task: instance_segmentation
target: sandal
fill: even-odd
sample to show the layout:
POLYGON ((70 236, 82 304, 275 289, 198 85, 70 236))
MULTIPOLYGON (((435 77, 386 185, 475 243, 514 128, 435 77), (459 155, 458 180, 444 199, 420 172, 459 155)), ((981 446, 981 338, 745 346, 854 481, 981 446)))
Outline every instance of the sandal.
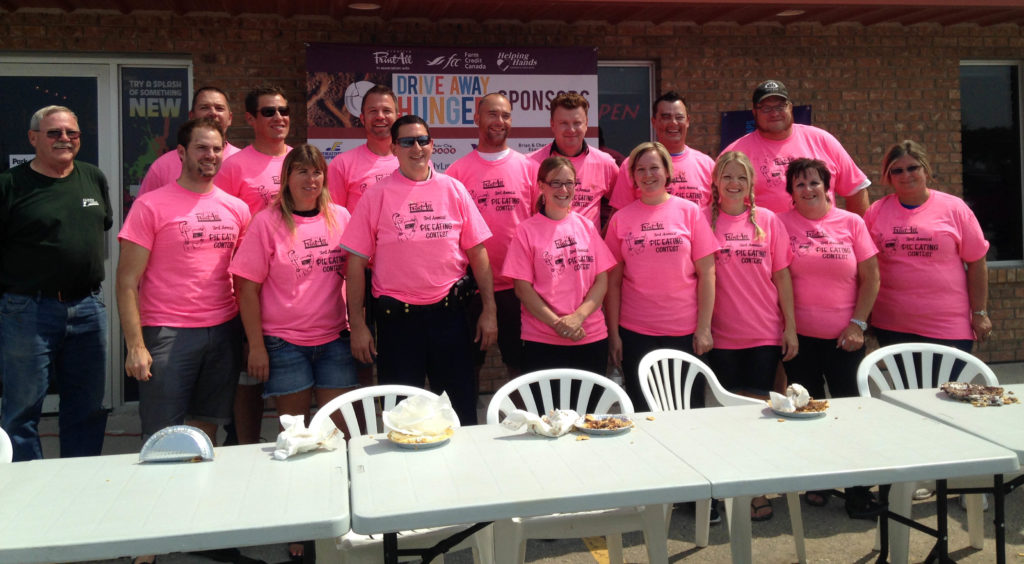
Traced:
POLYGON ((828 504, 829 492, 826 490, 820 490, 816 491, 806 491, 804 499, 808 505, 815 507, 822 507, 828 504))
POLYGON ((769 520, 773 517, 773 513, 771 501, 764 496, 757 497, 751 500, 751 521, 760 522, 769 520), (764 509, 768 509, 768 512, 763 514, 758 513, 764 509))

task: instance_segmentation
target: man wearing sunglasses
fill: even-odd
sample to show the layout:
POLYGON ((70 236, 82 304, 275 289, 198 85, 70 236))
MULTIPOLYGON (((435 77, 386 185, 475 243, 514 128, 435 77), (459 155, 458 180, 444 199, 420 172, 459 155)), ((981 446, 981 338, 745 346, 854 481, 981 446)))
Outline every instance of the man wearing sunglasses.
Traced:
MULTIPOLYGON (((226 134, 232 122, 232 115, 226 94, 219 88, 212 86, 204 86, 195 92, 192 100, 192 104, 189 114, 189 119, 204 118, 210 118, 215 120, 226 134)), ((142 181, 137 196, 141 196, 146 193, 153 190, 175 182, 181 174, 182 162, 176 150, 170 150, 157 158, 151 165, 142 181)), ((232 144, 225 142, 222 158, 227 159, 241 150, 232 144)))
MULTIPOLYGON (((214 182, 217 187, 243 200, 248 206, 252 215, 268 206, 281 189, 281 172, 285 156, 292 150, 284 141, 290 131, 290 110, 283 89, 276 86, 264 86, 249 91, 245 97, 246 121, 253 129, 254 137, 252 144, 225 160, 214 182)), ((235 398, 234 429, 238 444, 251 444, 258 441, 263 409, 262 384, 242 372, 235 398)))
POLYGON ((794 123, 791 102, 785 85, 777 80, 766 80, 755 88, 752 99, 756 130, 735 141, 723 151, 740 151, 747 155, 756 170, 754 192, 756 205, 781 213, 792 210, 792 197, 785 191, 786 179, 785 173, 789 163, 798 158, 810 158, 824 161, 832 174, 834 193, 844 197, 847 210, 862 216, 870 204, 867 188, 871 183, 836 138, 826 131, 816 127, 794 123))
POLYGON ((66 106, 47 106, 35 112, 30 121, 29 142, 35 149, 35 159, 0 174, 0 370, 3 380, 2 427, 11 437, 14 462, 43 458, 37 427, 46 390, 53 381, 60 389, 59 438, 61 457, 101 455, 107 414, 102 404, 106 377, 107 318, 99 287, 104 278, 104 232, 113 225, 107 180, 97 167, 75 160, 81 145, 81 132, 76 115, 66 106))
POLYGON ((254 139, 252 144, 229 158, 225 158, 221 171, 215 180, 217 186, 228 193, 240 198, 247 203, 253 215, 268 206, 280 189, 281 168, 285 157, 292 148, 284 142, 290 131, 290 110, 283 89, 275 85, 251 90, 245 97, 246 121, 253 129, 254 139))
POLYGON ((379 383, 423 386, 427 376, 433 391, 447 393, 462 424, 476 424, 476 389, 471 342, 476 341, 484 350, 496 341, 497 331, 492 272, 483 242, 492 235, 464 186, 452 177, 434 171, 430 164, 433 147, 427 124, 419 116, 405 115, 392 125, 392 149, 399 161, 399 171, 366 190, 342 238, 341 246, 350 252, 347 268, 347 296, 353 356, 362 362, 377 360, 379 383), (469 283, 464 279, 470 266, 480 292, 483 310, 474 337, 467 323, 464 302, 470 298, 469 283), (365 283, 364 269, 373 260, 372 294, 375 299, 376 336, 372 335, 364 319, 365 283))

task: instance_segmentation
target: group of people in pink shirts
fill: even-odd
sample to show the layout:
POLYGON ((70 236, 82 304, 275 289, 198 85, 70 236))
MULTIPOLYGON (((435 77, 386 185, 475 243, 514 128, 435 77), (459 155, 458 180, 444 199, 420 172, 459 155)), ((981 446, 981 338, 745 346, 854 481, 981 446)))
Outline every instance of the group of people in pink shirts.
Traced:
MULTIPOLYGON (((835 137, 814 126, 794 124, 789 92, 781 82, 772 79, 756 86, 752 100, 755 130, 729 145, 716 160, 685 144, 689 118, 686 100, 673 91, 661 95, 651 107, 657 141, 641 143, 622 164, 586 142, 588 101, 576 92, 562 93, 550 101, 552 143, 527 156, 508 147, 513 107, 502 93, 490 93, 477 101, 477 148, 440 173, 430 161, 434 143, 427 124, 417 116, 398 116, 395 93, 379 84, 364 95, 360 120, 368 140, 327 163, 314 146, 286 147, 288 105, 280 91, 260 91, 245 112, 258 141, 223 161, 208 192, 196 193, 172 182, 136 200, 119 238, 150 250, 150 261, 137 281, 140 320, 147 346, 166 346, 176 338, 156 334, 160 327, 195 328, 241 341, 241 330, 220 330, 240 320, 248 343, 247 356, 213 387, 238 384, 233 406, 237 425, 252 386, 263 385, 256 397, 275 397, 279 412, 308 415, 313 393, 320 404, 368 379, 356 377, 375 362, 378 382, 424 385, 447 392, 463 423, 476 423, 477 373, 487 348, 496 343, 511 376, 547 368, 579 368, 602 374, 617 365, 638 410, 645 407, 637 376, 640 359, 651 350, 670 347, 704 357, 726 389, 761 397, 785 381, 801 383, 816 397, 856 395, 854 370, 862 357, 869 323, 881 345, 909 341, 940 342, 968 350, 992 332, 987 312, 987 243, 972 212, 961 199, 930 188, 932 166, 923 147, 913 140, 896 143, 884 155, 880 177, 894 192, 869 205, 868 179, 835 137), (605 201, 616 211, 602 225, 601 208, 605 201), (209 251, 205 258, 182 260, 200 250, 209 251)), ((174 400, 183 409, 150 408, 173 394, 165 387, 143 397, 141 410, 156 413, 144 433, 182 417, 220 425, 233 411, 187 394, 174 400)), ((128 372, 147 385, 172 363, 169 354, 152 354, 159 369, 128 372)), ((751 518, 771 518, 769 501, 756 498, 751 518)), ((203 167, 182 156, 182 176, 203 167)), ((199 360, 193 380, 201 383, 207 367, 199 360)), ((214 389, 197 382, 190 390, 214 389)))

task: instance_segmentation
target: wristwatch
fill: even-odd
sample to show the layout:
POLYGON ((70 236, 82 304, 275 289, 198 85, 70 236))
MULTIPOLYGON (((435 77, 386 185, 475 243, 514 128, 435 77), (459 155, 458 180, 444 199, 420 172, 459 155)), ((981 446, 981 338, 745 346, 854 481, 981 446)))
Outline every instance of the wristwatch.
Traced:
POLYGON ((862 331, 866 331, 868 327, 868 324, 864 321, 853 318, 851 318, 849 323, 852 323, 859 327, 862 331))
POLYGON ((972 311, 972 315, 977 315, 985 317, 989 316, 987 310, 980 310, 978 311, 972 311))

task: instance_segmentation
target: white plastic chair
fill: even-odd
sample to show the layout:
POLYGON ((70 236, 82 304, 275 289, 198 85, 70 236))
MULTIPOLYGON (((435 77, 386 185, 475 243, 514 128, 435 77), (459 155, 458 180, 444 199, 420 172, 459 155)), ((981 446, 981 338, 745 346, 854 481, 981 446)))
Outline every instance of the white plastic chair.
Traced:
MULTIPOLYGON (((623 562, 621 533, 630 531, 643 530, 650 563, 667 564, 667 529, 666 506, 656 505, 513 519, 496 522, 494 535, 495 561, 501 564, 525 562, 525 540, 529 538, 576 538, 592 536, 606 536, 610 563, 618 564, 623 562)), ((616 404, 620 413, 633 414, 633 406, 624 389, 606 377, 586 371, 571 369, 552 369, 539 371, 517 377, 500 388, 494 395, 488 406, 486 420, 488 424, 496 424, 514 410, 521 409, 541 416, 553 409, 571 409, 583 415, 587 413, 602 414, 609 413, 616 404), (571 395, 575 384, 577 388, 575 398, 571 395)))
MULTIPOLYGON (((320 408, 312 418, 309 427, 315 429, 336 410, 340 412, 351 437, 383 432, 383 426, 379 418, 381 412, 391 410, 402 398, 414 396, 424 396, 435 398, 439 396, 424 389, 401 385, 380 385, 357 389, 335 398, 320 408)), ((317 561, 342 564, 353 563, 383 563, 382 535, 367 536, 350 531, 335 540, 318 540, 316 544, 317 561)), ((464 524, 445 527, 400 532, 398 538, 399 548, 427 548, 465 529, 464 524)), ((492 564, 494 560, 492 527, 486 527, 456 546, 452 550, 472 548, 475 564, 492 564)), ((433 560, 442 564, 444 559, 442 555, 433 560)))
MULTIPOLYGON (((950 380, 956 360, 962 361, 963 367, 956 380, 962 382, 980 380, 980 384, 988 386, 998 386, 998 380, 995 374, 986 364, 976 357, 959 349, 942 345, 927 343, 906 343, 882 347, 866 355, 858 366, 857 381, 860 397, 872 397, 872 388, 877 389, 877 394, 891 390, 936 388, 950 380), (919 362, 914 358, 915 353, 919 355, 919 362)), ((981 494, 970 494, 965 499, 969 538, 972 547, 980 549, 984 548, 984 532, 981 494)), ((911 503, 909 499, 897 499, 904 496, 894 495, 891 504, 894 511, 909 516, 911 503)), ((916 486, 909 483, 899 490, 913 492, 916 486)), ((969 481, 958 485, 978 485, 969 481)), ((903 543, 893 543, 894 551, 903 543)), ((897 560, 894 552, 893 561, 897 560)))
POLYGON ((1 427, 0 430, 0 463, 11 463, 13 459, 13 447, 8 435, 1 427))
POLYGON ((964 366, 957 379, 962 382, 970 382, 980 377, 982 385, 991 386, 998 386, 998 379, 992 370, 977 358, 970 354, 955 348, 942 345, 926 343, 905 343, 880 348, 866 355, 858 367, 857 380, 859 394, 863 397, 870 397, 872 382, 879 393, 890 390, 935 388, 950 380, 954 364, 958 360, 963 362, 964 366), (920 357, 920 363, 916 362, 914 356, 916 352, 920 357), (918 374, 922 380, 918 382, 918 374))
MULTIPOLYGON (((690 394, 698 376, 703 376, 717 403, 723 407, 747 405, 765 405, 763 401, 731 393, 722 386, 711 369, 697 357, 681 351, 669 349, 658 349, 647 354, 640 360, 638 376, 643 395, 652 411, 690 410, 690 394)), ((806 562, 806 554, 799 496, 795 491, 786 494, 797 555, 800 562, 806 562)), ((695 542, 698 547, 707 546, 709 536, 710 500, 699 500, 696 507, 695 542)), ((730 506, 731 502, 727 500, 726 505, 730 506)))

